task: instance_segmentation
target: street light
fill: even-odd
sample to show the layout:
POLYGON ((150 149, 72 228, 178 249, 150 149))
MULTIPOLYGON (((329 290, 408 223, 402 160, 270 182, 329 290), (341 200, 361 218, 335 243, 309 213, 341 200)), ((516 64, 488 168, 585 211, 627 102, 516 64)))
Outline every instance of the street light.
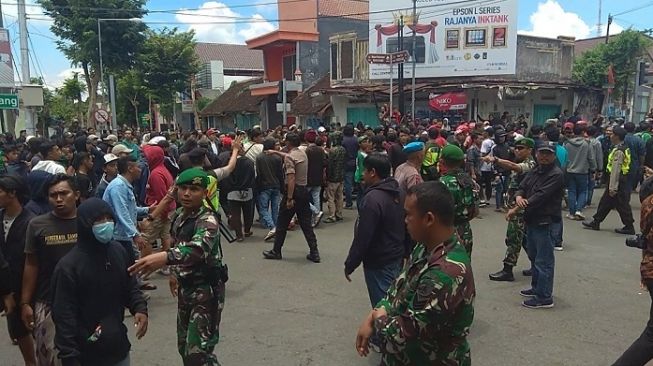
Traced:
MULTIPOLYGON (((138 22, 142 22, 142 18, 97 18, 98 38, 99 64, 101 82, 103 86, 103 95, 105 95, 104 88, 105 83, 103 69, 102 41, 101 26, 101 22, 106 21, 117 21, 138 22)), ((115 108, 115 101, 112 97, 111 105, 112 111, 112 128, 114 132, 117 131, 117 122, 115 108)))

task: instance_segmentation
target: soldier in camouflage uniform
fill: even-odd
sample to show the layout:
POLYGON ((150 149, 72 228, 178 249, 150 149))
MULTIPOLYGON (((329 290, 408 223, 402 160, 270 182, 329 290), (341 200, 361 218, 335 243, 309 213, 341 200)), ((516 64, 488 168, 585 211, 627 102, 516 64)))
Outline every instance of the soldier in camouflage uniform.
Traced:
POLYGON ((464 152, 458 146, 450 144, 444 147, 441 152, 440 165, 440 170, 443 174, 439 180, 446 186, 453 197, 456 209, 455 225, 459 240, 471 258, 473 244, 473 237, 470 220, 477 216, 478 212, 478 197, 475 191, 475 183, 471 177, 463 170, 464 164, 464 152))
POLYGON ((172 226, 172 230, 176 246, 167 251, 150 255, 139 260, 130 268, 130 272, 148 274, 165 265, 171 265, 177 281, 171 281, 171 290, 178 299, 177 334, 178 340, 178 349, 185 366, 220 365, 213 351, 219 340, 219 325, 224 304, 225 284, 227 278, 226 267, 223 263, 218 218, 214 211, 203 204, 206 197, 209 180, 207 174, 200 168, 191 168, 181 173, 176 182, 178 189, 177 195, 182 207, 178 210, 172 226))
POLYGON ((388 291, 387 295, 381 300, 359 328, 356 341, 357 352, 362 356, 369 354, 369 338, 373 333, 378 336, 383 365, 389 366, 440 365, 471 365, 470 348, 466 338, 474 317, 473 301, 475 290, 469 255, 459 242, 454 228, 454 201, 444 185, 436 180, 417 185, 409 189, 405 204, 407 228, 411 236, 418 242, 402 272, 388 291))
POLYGON ((532 150, 534 146, 534 141, 529 138, 520 138, 514 142, 515 162, 490 156, 481 158, 487 162, 492 163, 506 169, 511 169, 511 177, 508 192, 508 204, 512 212, 506 216, 508 221, 505 243, 507 248, 504 260, 504 265, 503 269, 495 273, 489 275, 490 280, 497 281, 514 281, 513 268, 516 264, 522 247, 526 249, 525 236, 526 238, 523 210, 516 207, 515 200, 515 194, 522 180, 529 171, 535 166, 535 162, 532 156, 532 150))

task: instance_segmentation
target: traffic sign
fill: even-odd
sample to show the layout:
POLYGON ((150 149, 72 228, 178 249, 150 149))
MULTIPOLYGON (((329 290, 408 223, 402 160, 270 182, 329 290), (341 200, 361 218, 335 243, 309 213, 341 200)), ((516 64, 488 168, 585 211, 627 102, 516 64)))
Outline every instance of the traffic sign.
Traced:
POLYGON ((406 62, 410 57, 409 52, 405 50, 393 53, 369 53, 366 57, 367 62, 371 64, 397 64, 406 62))
POLYGON ((109 114, 106 110, 102 109, 98 109, 94 114, 94 116, 97 122, 100 123, 107 123, 109 120, 109 114))
POLYGON ((19 104, 18 97, 16 94, 0 94, 0 110, 11 109, 17 109, 19 108, 19 104))

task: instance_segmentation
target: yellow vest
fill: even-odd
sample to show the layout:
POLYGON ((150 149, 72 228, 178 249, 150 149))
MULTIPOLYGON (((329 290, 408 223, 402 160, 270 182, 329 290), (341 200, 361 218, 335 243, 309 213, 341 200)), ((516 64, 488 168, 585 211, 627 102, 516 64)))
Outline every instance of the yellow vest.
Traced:
POLYGON ((623 162, 621 166, 621 174, 626 176, 629 172, 629 169, 631 161, 631 156, 629 148, 623 146, 621 147, 616 147, 611 150, 608 156, 608 161, 606 169, 608 173, 611 173, 612 169, 613 160, 614 152, 618 149, 623 151, 625 156, 623 162))
POLYGON ((219 199, 219 195, 218 182, 216 178, 210 175, 209 176, 209 183, 207 187, 207 201, 204 201, 204 205, 208 208, 218 211, 220 206, 219 199), (210 202, 214 207, 210 207, 208 202, 210 202))

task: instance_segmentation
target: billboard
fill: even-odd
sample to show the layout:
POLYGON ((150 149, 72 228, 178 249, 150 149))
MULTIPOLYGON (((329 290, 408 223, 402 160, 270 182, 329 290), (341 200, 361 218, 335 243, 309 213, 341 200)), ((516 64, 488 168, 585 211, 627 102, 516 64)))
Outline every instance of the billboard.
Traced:
MULTIPOLYGON (((404 77, 412 77, 412 62, 414 56, 416 63, 416 78, 514 74, 516 65, 518 0, 484 0, 463 2, 454 0, 417 0, 416 21, 413 22, 412 10, 413 0, 369 0, 370 53, 389 53, 398 51, 399 31, 403 30, 403 48, 410 52, 411 58, 404 67, 404 77), (415 28, 415 50, 412 49, 413 41, 413 28, 415 28), (404 26, 400 28, 399 24, 402 17, 404 26)), ((370 79, 387 79, 390 75, 389 65, 371 64, 369 68, 370 79)), ((397 67, 392 72, 397 78, 397 67)))

